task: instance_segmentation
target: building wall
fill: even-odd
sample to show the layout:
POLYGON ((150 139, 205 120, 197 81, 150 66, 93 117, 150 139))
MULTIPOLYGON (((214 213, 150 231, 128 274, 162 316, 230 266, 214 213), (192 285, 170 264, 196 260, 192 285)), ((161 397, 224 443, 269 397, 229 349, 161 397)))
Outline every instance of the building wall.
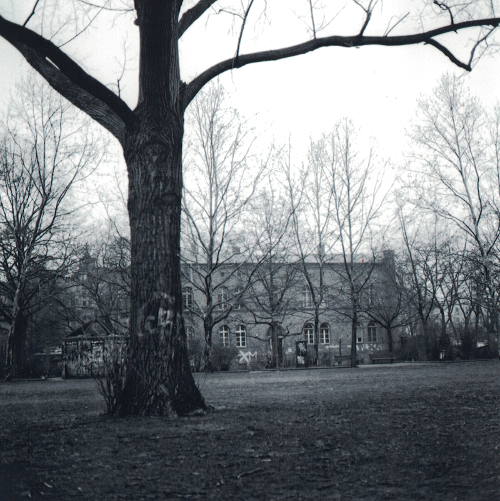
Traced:
MULTIPOLYGON (((255 313, 256 303, 252 299, 252 294, 256 294, 263 298, 267 292, 263 286, 256 286, 243 297, 243 308, 232 310, 228 317, 215 325, 212 334, 212 344, 224 342, 219 333, 221 327, 229 331, 229 345, 238 348, 238 360, 235 368, 262 368, 271 366, 272 351, 270 326, 272 321, 269 314, 266 322, 265 316, 259 311, 257 322, 255 313), (246 341, 243 347, 238 334, 238 326, 244 326, 246 333, 246 341)), ((321 364, 332 365, 346 363, 351 349, 351 321, 345 314, 348 310, 339 272, 332 266, 323 268, 324 280, 327 290, 325 303, 319 315, 320 324, 328 324, 329 339, 319 344, 319 359, 321 364)), ((299 277, 282 296, 287 302, 287 310, 276 312, 276 320, 282 340, 282 355, 280 364, 286 366, 294 366, 296 358, 296 342, 307 340, 305 329, 307 323, 314 323, 314 309, 305 307, 304 280, 299 277)), ((361 313, 357 333, 357 352, 361 363, 369 363, 371 354, 387 354, 389 349, 388 336, 385 330, 371 322, 369 318, 361 313), (373 340, 374 328, 376 336, 373 340)), ((205 298, 196 287, 190 287, 190 307, 185 309, 186 324, 188 328, 188 338, 204 340, 203 320, 192 312, 202 312, 205 302, 205 298)), ((230 281, 224 278, 231 273, 230 264, 222 271, 223 277, 214 276, 214 282, 223 281, 228 297, 228 304, 233 304, 230 296, 241 288, 241 281, 236 273, 230 281)), ((385 262, 375 266, 369 282, 377 285, 379 291, 384 285, 385 262)), ((393 334, 393 351, 399 350, 399 336, 396 330, 393 334)), ((318 278, 319 274, 318 266, 311 262, 310 267, 311 276, 318 278)), ((306 348, 310 359, 314 358, 314 346, 311 342, 306 348)), ((361 302, 370 301, 368 287, 361 302)), ((186 282, 185 287, 193 285, 186 282)), ((217 290, 213 296, 217 297, 217 290)))

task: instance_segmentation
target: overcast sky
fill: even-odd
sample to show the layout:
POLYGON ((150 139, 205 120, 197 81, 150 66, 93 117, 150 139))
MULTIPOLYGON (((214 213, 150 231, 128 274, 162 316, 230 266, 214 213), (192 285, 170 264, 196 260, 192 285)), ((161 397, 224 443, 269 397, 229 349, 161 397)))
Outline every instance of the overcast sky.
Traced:
MULTIPOLYGON (((254 124, 258 124, 260 132, 267 138, 275 136, 278 141, 285 141, 289 134, 297 145, 305 145, 310 136, 317 136, 324 131, 329 131, 339 118, 348 117, 369 136, 376 138, 379 145, 379 155, 399 162, 405 147, 405 132, 415 114, 416 102, 421 94, 430 93, 443 73, 448 71, 461 75, 488 107, 500 101, 500 58, 486 58, 480 61, 471 74, 465 74, 433 47, 420 45, 400 48, 368 47, 356 48, 325 48, 307 55, 281 61, 248 66, 222 75, 221 81, 231 95, 233 103, 246 117, 255 117, 254 124)), ((100 30, 98 26, 67 46, 67 50, 92 74, 108 84, 115 82, 124 43, 127 47, 128 70, 123 79, 123 96, 131 106, 135 105, 137 56, 136 42, 137 28, 131 25, 130 18, 122 17, 100 30)), ((219 20, 214 16, 209 23, 198 22, 196 29, 181 45, 183 79, 190 79, 202 69, 222 58, 219 53, 233 53, 234 45, 228 46, 227 30, 214 40, 213 34, 219 20)), ((0 101, 5 103, 12 87, 27 68, 21 56, 7 43, 0 39, 0 101)), ((0 0, 0 12, 10 18, 22 22, 32 2, 26 2, 24 14, 11 0, 0 0), (17 10, 13 15, 12 4, 17 10)), ((249 41, 256 45, 268 43, 266 30, 258 28, 249 33, 249 41)), ((389 9, 391 2, 385 1, 385 10, 389 9)), ((289 10, 288 15, 297 15, 296 11, 289 10)), ((288 39, 284 35, 276 44, 288 39)), ((400 0, 398 7, 408 1, 400 0)), ((286 33, 286 28, 280 28, 282 33, 286 33)))

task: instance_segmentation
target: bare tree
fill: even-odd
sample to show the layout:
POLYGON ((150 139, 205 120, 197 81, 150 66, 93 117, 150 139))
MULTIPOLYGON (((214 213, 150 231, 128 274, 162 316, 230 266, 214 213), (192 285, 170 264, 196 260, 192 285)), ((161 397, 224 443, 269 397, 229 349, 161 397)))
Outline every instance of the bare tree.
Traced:
POLYGON ((403 10, 408 4, 385 10, 378 9, 378 2, 354 0, 345 9, 332 2, 329 10, 318 12, 313 3, 303 1, 304 13, 311 22, 298 30, 290 46, 262 50, 254 36, 256 46, 251 47, 252 37, 247 36, 251 22, 277 29, 283 17, 283 4, 249 0, 224 2, 217 0, 181 1, 135 0, 134 4, 120 1, 78 1, 64 3, 48 0, 33 0, 29 10, 15 8, 10 20, 0 15, 0 35, 17 49, 25 58, 56 90, 113 134, 122 146, 129 176, 128 208, 131 230, 131 337, 123 395, 117 400, 117 414, 162 414, 170 411, 180 413, 204 407, 205 403, 190 373, 182 311, 180 231, 182 188, 182 150, 184 115, 187 107, 206 83, 222 73, 252 64, 294 57, 325 47, 349 48, 376 45, 389 47, 425 44, 439 50, 456 65, 469 70, 487 45, 494 41, 494 31, 500 22, 490 1, 449 2, 445 5, 424 1, 412 2, 411 12, 403 10), (138 99, 134 110, 120 97, 122 69, 118 73, 114 92, 77 63, 78 51, 71 53, 80 33, 93 23, 98 14, 111 16, 112 23, 119 13, 139 30, 138 99), (180 79, 180 39, 194 29, 197 21, 217 12, 227 17, 232 55, 202 70, 187 83, 180 79), (470 54, 463 62, 446 46, 441 36, 461 32, 472 33, 463 43, 470 54))
POLYGON ((439 217, 454 224, 471 243, 477 251, 479 259, 477 264, 482 270, 485 294, 484 301, 487 314, 487 326, 490 337, 490 345, 498 344, 498 329, 497 292, 493 279, 492 258, 500 236, 500 184, 498 154, 500 147, 498 131, 498 119, 492 118, 485 112, 476 98, 472 97, 461 81, 446 74, 432 95, 419 102, 419 119, 412 136, 416 146, 413 161, 409 168, 424 174, 428 185, 426 190, 420 189, 416 199, 416 204, 435 213, 439 217))
POLYGON ((186 177, 183 208, 184 219, 183 232, 184 248, 182 252, 183 274, 187 286, 183 290, 185 311, 201 319, 203 323, 205 344, 204 353, 204 370, 211 370, 212 328, 229 316, 235 306, 239 305, 243 296, 250 285, 257 264, 253 264, 254 244, 244 229, 244 217, 254 194, 266 161, 262 163, 251 151, 255 139, 235 110, 227 107, 225 92, 218 82, 210 86, 195 99, 188 111, 187 118, 189 129, 184 172, 186 177), (238 288, 233 287, 236 280, 238 288))
POLYGON ((372 243, 372 237, 376 229, 376 220, 386 199, 381 189, 382 171, 376 172, 372 150, 366 158, 362 158, 356 144, 356 132, 352 123, 345 119, 337 124, 329 139, 330 146, 327 151, 327 155, 330 172, 329 187, 332 193, 332 212, 338 238, 338 245, 343 266, 332 267, 339 277, 336 295, 339 299, 337 310, 351 321, 351 367, 356 367, 356 354, 357 332, 361 309, 361 296, 368 287, 375 263, 375 254, 372 243))
POLYGON ((289 335, 288 327, 293 315, 297 309, 297 301, 296 294, 299 277, 298 270, 291 251, 293 244, 293 237, 290 233, 290 223, 293 211, 285 197, 281 196, 275 185, 275 179, 269 177, 269 186, 254 201, 253 219, 247 223, 248 231, 254 235, 253 239, 257 242, 256 262, 257 266, 245 299, 245 308, 251 315, 253 325, 257 326, 268 325, 266 339, 256 336, 258 340, 270 343, 271 351, 270 367, 278 369, 282 363, 281 358, 282 339, 289 335))
POLYGON ((418 221, 412 221, 410 216, 406 213, 401 205, 398 210, 398 216, 404 244, 404 251, 401 266, 408 296, 410 316, 418 320, 417 324, 412 323, 412 335, 423 335, 426 344, 427 356, 434 358, 438 357, 439 345, 447 343, 447 326, 446 311, 448 302, 452 313, 454 298, 448 296, 454 293, 453 284, 448 291, 449 269, 449 244, 450 240, 441 221, 434 217, 430 220, 420 211, 414 218, 418 221), (440 321, 440 327, 435 326, 440 321))
POLYGON ((362 305, 363 311, 367 316, 377 324, 386 330, 389 343, 389 351, 392 356, 394 341, 393 336, 395 329, 408 325, 412 318, 412 312, 410 308, 411 303, 410 299, 411 295, 407 289, 407 285, 404 274, 395 260, 394 251, 386 251, 382 260, 380 269, 376 279, 370 281, 364 304, 362 305))
POLYGON ((291 225, 294 236, 297 256, 295 260, 303 276, 310 300, 308 307, 313 307, 314 344, 315 360, 319 364, 320 315, 328 309, 332 297, 325 281, 325 274, 336 240, 333 212, 334 202, 334 192, 330 188, 332 168, 330 162, 334 162, 336 158, 328 153, 329 142, 327 135, 316 141, 311 140, 308 153, 307 165, 302 167, 294 177, 292 170, 291 153, 291 146, 281 154, 281 163, 286 174, 288 194, 292 211, 291 225))
POLYGON ((99 142, 92 137, 83 116, 77 115, 74 109, 53 90, 33 75, 18 88, 8 121, 3 127, 0 160, 0 268, 1 275, 0 292, 6 300, 0 309, 0 313, 9 324, 6 366, 6 376, 9 380, 18 376, 21 363, 27 323, 30 311, 43 295, 42 291, 53 290, 57 280, 66 272, 71 260, 69 215, 75 214, 76 206, 68 202, 68 193, 76 181, 86 170, 98 165, 102 152, 97 151, 99 142))
POLYGON ((66 316, 72 327, 75 323, 81 325, 98 317, 106 326, 110 332, 126 334, 128 330, 129 307, 130 297, 130 244, 127 239, 111 234, 105 239, 99 240, 92 245, 86 244, 77 250, 76 255, 78 261, 75 272, 66 278, 68 289, 62 300, 67 312, 66 316), (74 304, 76 299, 80 301, 85 301, 85 308, 80 304, 74 304), (72 296, 69 302, 67 296, 72 296))

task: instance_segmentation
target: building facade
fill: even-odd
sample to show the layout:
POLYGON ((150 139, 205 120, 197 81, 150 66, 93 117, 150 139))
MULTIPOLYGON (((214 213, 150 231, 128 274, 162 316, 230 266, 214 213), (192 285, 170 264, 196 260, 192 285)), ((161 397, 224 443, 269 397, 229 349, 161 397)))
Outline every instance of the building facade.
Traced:
MULTIPOLYGON (((356 339, 357 357, 361 363, 369 363, 372 357, 389 355, 388 332, 367 314, 384 298, 384 308, 392 301, 388 282, 394 265, 394 253, 387 251, 380 263, 354 263, 353 268, 359 284, 350 284, 353 280, 346 278, 346 263, 325 260, 305 263, 306 273, 299 263, 273 263, 273 270, 265 267, 259 275, 249 264, 229 263, 219 267, 212 278, 213 288, 207 301, 207 291, 196 282, 196 276, 202 277, 203 273, 195 274, 191 269, 183 288, 183 300, 188 342, 198 345, 205 339, 205 317, 208 313, 216 322, 211 332, 212 345, 236 348, 238 353, 233 369, 257 369, 275 367, 290 367, 306 364, 316 364, 332 366, 349 364, 352 342, 353 311, 355 307, 357 316, 356 339), (252 271, 254 277, 251 283, 247 278, 252 271)), ((392 356, 401 348, 397 330, 392 332, 392 356)))

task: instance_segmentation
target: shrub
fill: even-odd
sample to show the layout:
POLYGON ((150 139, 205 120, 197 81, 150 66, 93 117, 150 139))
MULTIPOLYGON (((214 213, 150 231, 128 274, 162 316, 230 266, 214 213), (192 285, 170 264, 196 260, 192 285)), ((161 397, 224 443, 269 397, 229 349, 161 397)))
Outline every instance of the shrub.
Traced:
POLYGON ((91 369, 91 373, 94 380, 100 393, 104 398, 106 405, 107 414, 114 414, 116 410, 119 399, 123 391, 124 377, 124 358, 126 347, 125 343, 118 342, 106 344, 103 350, 102 362, 98 364, 94 364, 91 369))
POLYGON ((238 349, 233 346, 225 347, 218 343, 217 343, 212 346, 211 351, 211 366, 214 371, 226 371, 230 370, 232 362, 236 360, 238 354, 238 349))

